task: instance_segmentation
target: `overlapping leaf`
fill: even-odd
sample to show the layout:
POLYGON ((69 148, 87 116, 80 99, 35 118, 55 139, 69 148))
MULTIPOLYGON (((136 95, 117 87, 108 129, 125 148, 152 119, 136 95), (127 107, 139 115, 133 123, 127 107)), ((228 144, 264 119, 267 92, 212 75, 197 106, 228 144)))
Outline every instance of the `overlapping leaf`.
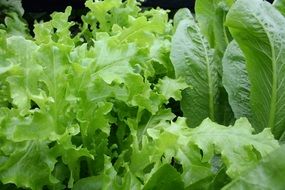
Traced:
POLYGON ((246 117, 250 119, 252 114, 251 110, 250 99, 250 84, 246 67, 246 64, 244 56, 237 43, 233 40, 228 46, 223 58, 223 84, 228 94, 229 98, 229 102, 233 111, 235 115, 235 118, 246 117))
MULTIPOLYGON (((184 113, 184 116, 188 118, 190 126, 197 126, 204 119, 208 117, 214 120, 216 119, 217 104, 219 79, 218 74, 218 64, 214 58, 214 50, 210 48, 209 43, 202 34, 198 25, 195 21, 193 17, 189 15, 186 19, 181 20, 177 27, 174 35, 172 41, 171 59, 173 63, 177 77, 183 77, 188 84, 191 85, 191 90, 190 88, 184 91, 181 103, 182 109, 184 113)), ((181 11, 187 11, 186 9, 181 11)))
POLYGON ((285 86, 284 79, 284 40, 285 34, 283 27, 285 24, 285 19, 281 13, 276 10, 273 6, 266 2, 258 0, 250 2, 242 0, 238 0, 234 5, 227 16, 226 24, 230 27, 230 31, 242 50, 246 58, 248 74, 251 86, 250 98, 253 115, 254 127, 260 131, 266 127, 271 128, 276 138, 283 138, 285 120, 283 116, 284 110, 283 102, 285 101, 284 90, 285 86))

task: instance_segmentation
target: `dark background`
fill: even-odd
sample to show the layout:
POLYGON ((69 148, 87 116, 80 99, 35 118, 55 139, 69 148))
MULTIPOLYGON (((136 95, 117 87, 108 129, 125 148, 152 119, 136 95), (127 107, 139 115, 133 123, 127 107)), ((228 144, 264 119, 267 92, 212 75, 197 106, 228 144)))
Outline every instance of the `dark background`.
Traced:
MULTIPOLYGON (((50 20, 49 16, 52 12, 57 11, 64 11, 67 6, 72 6, 72 14, 70 19, 79 23, 81 22, 81 16, 88 12, 88 10, 84 4, 86 0, 22 0, 22 4, 25 11, 23 17, 27 22, 30 29, 32 32, 33 25, 35 20, 39 21, 41 20, 45 21, 50 20)), ((154 8, 159 7, 165 9, 167 9, 171 11, 169 15, 171 18, 179 8, 183 8, 185 7, 189 8, 193 13, 194 11, 195 0, 145 0, 141 3, 143 7, 152 7, 154 8)), ((272 3, 274 0, 266 0, 272 3)), ((140 1, 142 0, 137 0, 140 1)))
MULTIPOLYGON (((73 7, 73 9, 84 9, 84 4, 85 0, 37 0, 39 1, 31 0, 22 0, 24 10, 28 12, 41 12, 60 11, 65 9, 65 7, 69 5, 73 7)), ((167 9, 178 9, 183 7, 187 7, 191 9, 193 9, 195 2, 195 0, 145 0, 142 4, 143 7, 159 7, 167 9)))
MULTIPOLYGON (((23 4, 23 6, 26 12, 41 12, 60 11, 64 10, 66 6, 70 5, 75 9, 84 9, 84 4, 85 0, 33 0, 22 0, 23 4)), ((172 10, 178 9, 183 7, 187 7, 193 10, 195 2, 195 0, 145 0, 142 4, 143 7, 159 7, 172 10)), ((268 0, 266 1, 273 2, 273 0, 272 0, 268 0)))

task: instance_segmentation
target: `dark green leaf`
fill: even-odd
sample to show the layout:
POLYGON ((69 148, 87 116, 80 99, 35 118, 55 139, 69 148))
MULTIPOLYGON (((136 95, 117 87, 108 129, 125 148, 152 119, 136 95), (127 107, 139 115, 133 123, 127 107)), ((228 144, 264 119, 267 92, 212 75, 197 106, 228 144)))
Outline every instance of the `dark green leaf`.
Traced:
POLYGON ((148 181, 144 187, 143 190, 157 190, 161 189, 166 190, 171 190, 175 189, 178 190, 182 190, 184 189, 184 185, 181 178, 180 174, 170 165, 168 164, 164 164, 166 165, 161 166, 152 176, 148 181))

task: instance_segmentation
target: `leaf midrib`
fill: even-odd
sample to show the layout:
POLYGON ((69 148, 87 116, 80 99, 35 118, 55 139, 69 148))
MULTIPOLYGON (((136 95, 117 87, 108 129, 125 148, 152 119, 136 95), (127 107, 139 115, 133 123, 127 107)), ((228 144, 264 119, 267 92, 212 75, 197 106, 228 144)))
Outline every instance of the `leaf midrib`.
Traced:
POLYGON ((264 31, 265 32, 270 44, 271 49, 271 53, 272 59, 271 57, 272 69, 272 82, 271 97, 270 106, 269 117, 267 127, 271 128, 272 132, 274 128, 276 107, 277 95, 277 65, 276 60, 275 58, 276 54, 273 43, 270 37, 270 35, 266 29, 266 28, 261 20, 254 14, 253 15, 257 20, 260 24, 264 31))
POLYGON ((209 108, 209 116, 211 120, 215 121, 214 110, 215 109, 214 102, 213 86, 211 74, 210 69, 210 63, 209 56, 206 45, 205 44, 203 37, 200 30, 197 25, 198 24, 195 24, 196 30, 203 47, 205 54, 206 63, 207 75, 208 82, 209 102, 208 104, 209 108))

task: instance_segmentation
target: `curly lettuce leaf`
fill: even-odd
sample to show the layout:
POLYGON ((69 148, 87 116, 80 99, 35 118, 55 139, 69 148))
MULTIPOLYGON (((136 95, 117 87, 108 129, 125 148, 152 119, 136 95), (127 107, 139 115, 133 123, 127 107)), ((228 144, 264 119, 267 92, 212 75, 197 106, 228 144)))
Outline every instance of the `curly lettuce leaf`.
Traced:
MULTIPOLYGON (((116 177, 122 180, 119 184, 111 182, 104 188, 130 189, 134 187, 140 189, 141 185, 138 179, 125 167, 131 150, 132 138, 129 131, 132 126, 128 124, 129 120, 140 126, 140 133, 144 134, 145 115, 154 116, 166 110, 164 105, 168 103, 169 98, 180 99, 180 91, 186 86, 181 80, 169 78, 174 72, 168 56, 170 47, 169 32, 169 23, 166 12, 162 10, 150 10, 139 14, 135 13, 139 11, 135 2, 131 1, 124 3, 120 1, 118 9, 109 10, 114 17, 106 18, 106 23, 110 19, 112 24, 110 31, 103 31, 95 30, 90 42, 86 37, 85 24, 77 34, 71 34, 70 29, 76 23, 69 21, 72 8, 68 7, 63 13, 52 13, 50 21, 37 23, 34 30, 35 35, 34 39, 9 34, 6 30, 1 30, 0 43, 1 64, 0 69, 1 96, 0 121, 0 155, 1 159, 0 179, 2 183, 13 183, 22 188, 40 189, 44 188, 53 189, 71 188, 85 178, 95 176, 103 176, 107 181, 116 177), (29 143, 40 144, 33 153, 29 154, 29 143), (35 175, 37 171, 38 177, 19 179, 20 175, 35 175), (123 15, 129 19, 117 24, 118 18, 123 15), (166 90, 165 85, 169 82, 173 85, 166 90), (22 158, 27 151, 27 157, 31 162, 22 158), (32 165, 37 160, 44 160, 38 164, 32 165), (132 11, 132 15, 127 14, 132 11), (39 171, 34 170, 39 167, 39 171)), ((97 6, 107 6, 108 3, 88 1, 97 6)), ((156 120, 146 126, 146 130, 156 124, 156 120)), ((172 118, 173 114, 166 114, 172 118)))
POLYGON ((223 188, 223 190, 232 189, 230 190, 243 189, 251 189, 255 190, 260 189, 271 189, 272 187, 277 190, 285 188, 284 187, 284 181, 283 179, 285 171, 285 166, 284 159, 285 147, 283 144, 282 146, 265 157, 248 171, 244 173, 243 173, 237 178, 223 188))
POLYGON ((197 183, 204 180, 205 185, 209 187, 214 181, 215 177, 222 174, 218 173, 222 171, 233 179, 235 178, 258 162, 261 158, 266 156, 279 147, 277 139, 276 141, 268 128, 261 133, 252 135, 253 129, 247 120, 244 118, 239 119, 234 126, 226 127, 215 123, 208 119, 204 120, 201 125, 193 129, 186 127, 185 119, 179 118, 177 121, 170 124, 167 123, 167 117, 164 117, 165 122, 160 122, 154 126, 146 130, 146 135, 152 139, 143 136, 140 144, 134 140, 132 145, 133 149, 130 168, 134 175, 145 181, 149 181, 155 170, 156 172, 162 163, 172 163, 173 159, 178 163, 177 167, 181 166, 183 169, 181 175, 186 188, 197 183), (223 165, 227 168, 224 171, 223 165), (146 168, 151 171, 146 172, 146 168), (201 156, 200 150, 203 152, 201 156))

